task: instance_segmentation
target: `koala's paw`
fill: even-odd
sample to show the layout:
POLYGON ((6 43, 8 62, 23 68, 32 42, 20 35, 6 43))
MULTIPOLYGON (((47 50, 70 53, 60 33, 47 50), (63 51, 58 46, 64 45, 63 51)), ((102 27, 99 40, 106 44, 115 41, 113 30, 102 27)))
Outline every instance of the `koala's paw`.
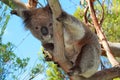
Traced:
POLYGON ((13 14, 18 15, 16 10, 13 10, 9 13, 13 14))
POLYGON ((53 62, 58 66, 56 67, 60 67, 59 63, 57 62, 53 62))
POLYGON ((70 76, 73 76, 74 74, 78 74, 82 71, 80 71, 80 67, 76 65, 73 65, 73 66, 67 74, 70 76))
POLYGON ((52 59, 53 61, 52 56, 48 51, 44 50, 43 53, 45 56, 45 60, 48 61, 52 61, 52 59))
POLYGON ((52 61, 52 59, 48 56, 46 56, 45 59, 47 61, 52 61))
POLYGON ((62 12, 58 18, 56 19, 61 22, 65 19, 66 19, 67 15, 65 12, 62 12))

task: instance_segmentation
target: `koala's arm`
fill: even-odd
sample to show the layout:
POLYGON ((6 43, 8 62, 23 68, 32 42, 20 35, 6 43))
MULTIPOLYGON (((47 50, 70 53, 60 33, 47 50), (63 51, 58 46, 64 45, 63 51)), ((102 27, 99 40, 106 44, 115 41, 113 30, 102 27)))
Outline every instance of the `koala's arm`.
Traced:
MULTIPOLYGON (((65 32, 67 31, 70 33, 68 34, 70 37, 68 42, 70 42, 72 39, 72 43, 77 43, 75 44, 67 44, 67 45, 75 47, 71 49, 70 48, 71 52, 68 52, 71 53, 72 51, 77 52, 80 52, 78 53, 77 53, 76 57, 75 54, 71 57, 74 58, 75 56, 75 60, 73 62, 73 68, 71 68, 73 74, 74 71, 74 74, 79 73, 81 73, 79 74, 85 77, 89 77, 95 73, 97 71, 100 61, 99 59, 100 55, 99 55, 101 52, 100 46, 96 35, 90 31, 90 29, 81 22, 79 21, 74 17, 63 12, 57 19, 59 21, 63 23, 63 24, 67 24, 65 26, 65 32)), ((70 54, 68 54, 66 54, 68 55, 70 54)))
POLYGON ((14 0, 12 1, 15 6, 15 9, 11 11, 11 15, 12 14, 22 17, 22 12, 23 10, 27 10, 28 8, 26 4, 21 2, 19 1, 21 0, 14 0))
POLYGON ((79 21, 79 20, 72 16, 64 12, 62 12, 62 14, 56 19, 61 22, 65 25, 65 29, 72 37, 73 38, 75 39, 73 40, 78 40, 82 38, 82 36, 83 38, 85 34, 84 34, 86 31, 82 22, 79 21))
POLYGON ((21 0, 13 0, 13 2, 16 6, 16 9, 12 10, 11 13, 12 14, 16 15, 22 18, 24 18, 24 16, 30 16, 31 12, 30 14, 30 9, 31 9, 35 8, 37 4, 37 0, 28 0, 28 4, 26 4, 19 1, 21 0), (25 14, 26 13, 28 14, 25 14))

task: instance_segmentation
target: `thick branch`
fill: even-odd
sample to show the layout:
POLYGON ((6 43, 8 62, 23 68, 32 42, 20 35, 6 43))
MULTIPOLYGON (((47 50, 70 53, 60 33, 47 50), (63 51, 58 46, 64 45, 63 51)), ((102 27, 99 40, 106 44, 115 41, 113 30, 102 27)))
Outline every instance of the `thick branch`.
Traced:
MULTIPOLYGON (((108 42, 111 50, 112 50, 114 56, 116 57, 120 57, 120 43, 112 42, 108 42)), ((105 52, 104 51, 104 53, 105 53, 105 52)), ((104 55, 104 54, 103 53, 103 55, 104 55)))
POLYGON ((120 67, 112 67, 114 68, 106 69, 105 69, 96 73, 87 80, 108 80, 118 77, 120 77, 120 67))
POLYGON ((120 77, 120 67, 112 67, 114 68, 105 69, 97 72, 92 76, 88 78, 86 78, 78 76, 74 76, 73 79, 74 80, 110 80, 117 77, 120 77))
POLYGON ((61 8, 58 0, 48 0, 49 4, 53 14, 53 29, 54 43, 54 50, 53 57, 56 62, 58 62, 58 64, 62 67, 64 71, 69 72, 69 69, 72 67, 69 61, 67 61, 67 60, 64 53, 65 53, 64 44, 63 34, 62 23, 61 23, 56 20, 60 15, 62 13, 62 9, 61 8))

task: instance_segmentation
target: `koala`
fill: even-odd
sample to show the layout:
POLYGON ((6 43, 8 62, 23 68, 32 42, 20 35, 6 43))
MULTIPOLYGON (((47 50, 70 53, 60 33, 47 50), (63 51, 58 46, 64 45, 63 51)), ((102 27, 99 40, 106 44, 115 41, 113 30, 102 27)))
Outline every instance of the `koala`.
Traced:
MULTIPOLYGON (((100 58, 101 48, 99 43, 98 40, 97 36, 83 23, 71 15, 68 14, 63 11, 60 16, 55 20, 57 20, 63 24, 64 35, 65 51, 65 56, 69 61, 73 63, 73 66, 71 70, 74 70, 74 72, 78 72, 80 75, 81 76, 85 77, 89 77, 93 75, 98 69, 98 67, 100 63, 100 58)), ((43 8, 31 9, 23 9, 20 11, 15 10, 14 12, 18 15, 23 18, 25 25, 31 32, 34 36, 42 42, 43 47, 51 53, 53 53, 54 48, 53 31, 53 26, 52 12, 49 6, 50 5, 48 5, 43 8)))
POLYGON ((92 32, 91 31, 88 26, 87 26, 83 23, 74 17, 64 12, 56 19, 59 21, 63 23, 65 28, 65 30, 64 34, 65 35, 66 32, 67 36, 64 36, 64 37, 65 41, 65 48, 67 56, 69 56, 68 58, 73 61, 75 65, 74 65, 72 69, 77 69, 77 71, 81 69, 81 73, 83 74, 79 74, 85 77, 89 77, 92 76, 88 74, 94 74, 95 72, 98 68, 99 62, 100 64, 100 60, 99 57, 100 59, 101 48, 99 43, 98 40, 97 35, 92 32))

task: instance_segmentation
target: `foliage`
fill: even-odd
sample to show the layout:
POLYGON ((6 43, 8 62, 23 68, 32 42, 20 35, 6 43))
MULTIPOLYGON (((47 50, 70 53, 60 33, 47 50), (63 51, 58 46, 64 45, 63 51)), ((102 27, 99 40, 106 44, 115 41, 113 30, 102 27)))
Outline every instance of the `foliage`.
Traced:
POLYGON ((105 17, 103 25, 104 32, 105 32, 108 39, 112 41, 115 41, 120 42, 120 1, 116 0, 112 0, 112 1, 111 5, 105 8, 105 17))
MULTIPOLYGON (((103 30, 106 35, 106 36, 109 41, 120 42, 120 0, 104 0, 107 2, 105 2, 106 4, 104 6, 104 20, 102 26, 103 30)), ((84 10, 83 12, 84 8, 80 7, 79 7, 74 14, 75 17, 82 21, 84 21, 84 10)), ((94 7, 96 11, 96 15, 98 19, 99 22, 100 20, 100 19, 102 15, 101 16, 102 12, 101 13, 102 9, 99 3, 100 2, 95 2, 95 3, 94 7)), ((108 61, 105 61, 105 58, 102 62, 108 63, 107 65, 103 63, 105 67, 108 67, 109 64, 108 61)), ((91 20, 89 16, 89 12, 87 14, 88 20, 91 24, 91 20)), ((120 78, 114 78, 116 79, 112 79, 115 80, 120 80, 120 78)), ((103 58, 104 57, 100 58, 103 59, 103 58)))
POLYGON ((39 59, 40 63, 35 64, 36 66, 31 69, 29 79, 34 79, 41 74, 43 75, 41 76, 45 76, 44 79, 45 80, 64 80, 65 79, 65 75, 63 71, 64 70, 62 70, 55 64, 51 61, 46 61, 45 59, 46 55, 44 54, 43 53, 44 49, 42 46, 40 49, 41 52, 38 53, 39 57, 39 59))
POLYGON ((65 75, 63 71, 64 70, 62 70, 55 64, 51 61, 45 61, 44 57, 46 57, 45 53, 44 55, 43 53, 44 50, 42 46, 41 50, 42 52, 40 54, 39 52, 40 58, 40 60, 43 60, 44 64, 44 68, 45 72, 44 70, 46 76, 46 80, 63 80, 64 79, 64 75, 65 75))
POLYGON ((48 76, 47 80, 64 80, 64 73, 63 75, 61 71, 63 70, 60 70, 57 66, 57 65, 52 62, 49 62, 48 65, 49 66, 47 70, 46 71, 46 75, 48 76))
MULTIPOLYGON (((109 41, 120 42, 120 25, 119 27, 120 23, 120 4, 119 6, 120 2, 119 0, 105 0, 106 2, 105 1, 106 4, 104 6, 104 20, 102 26, 103 30, 106 35, 106 36, 109 41)), ((74 16, 83 21, 84 21, 83 14, 84 16, 84 10, 83 12, 84 8, 79 7, 75 13, 74 12, 74 16)), ((102 12, 102 9, 99 3, 100 2, 96 2, 94 6, 94 7, 96 10, 96 17, 97 15, 99 22, 100 20, 100 19, 102 15, 101 16, 102 12)), ((89 15, 89 11, 87 15, 88 17, 88 21, 92 22, 91 21, 89 15)))
POLYGON ((120 80, 120 78, 114 78, 116 79, 112 79, 115 80, 120 80))
MULTIPOLYGON (((4 31, 5 31, 8 22, 10 18, 10 15, 8 15, 5 13, 7 10, 9 8, 6 6, 4 8, 2 6, 0 7, 1 13, 0 13, 0 41, 3 41, 1 40, 2 39, 2 36, 4 34, 4 31), (3 8, 3 9, 2 9, 3 8), (3 24, 4 23, 4 24, 3 24)), ((0 5, 2 5, 2 3, 0 3, 0 5)), ((1 42, 0 42, 1 43, 1 42)))
POLYGON ((83 21, 84 12, 83 8, 78 7, 74 14, 75 17, 82 21, 83 21))
POLYGON ((8 78, 13 79, 11 78, 17 79, 17 75, 16 74, 20 75, 18 74, 21 74, 16 71, 20 71, 23 72, 25 71, 25 67, 27 66, 29 59, 30 58, 19 59, 21 58, 17 57, 13 51, 14 45, 9 42, 5 44, 2 43, 2 37, 4 33, 8 22, 10 18, 10 15, 6 14, 8 9, 8 7, 4 5, 1 3, 0 2, 1 7, 0 5, 0 12, 1 10, 0 17, 0 79, 3 80, 7 80, 8 78))
MULTIPOLYGON (((14 54, 12 50, 13 48, 13 46, 10 42, 6 44, 1 44, 0 47, 0 67, 1 65, 0 70, 0 76, 2 80, 5 80, 10 77, 7 77, 10 75, 15 77, 16 73, 14 72, 21 71, 21 72, 25 70, 23 69, 27 66, 29 59, 30 58, 21 59, 14 54)), ((19 75, 18 72, 17 74, 19 75)))
POLYGON ((44 66, 43 65, 39 63, 40 64, 38 64, 33 68, 32 69, 30 73, 30 79, 33 79, 38 75, 44 71, 44 66))

